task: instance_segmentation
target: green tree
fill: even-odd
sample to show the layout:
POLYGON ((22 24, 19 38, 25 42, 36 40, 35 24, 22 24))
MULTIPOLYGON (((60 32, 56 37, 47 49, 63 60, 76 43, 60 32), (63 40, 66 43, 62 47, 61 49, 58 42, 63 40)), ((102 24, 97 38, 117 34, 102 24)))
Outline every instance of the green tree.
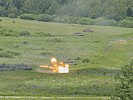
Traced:
POLYGON ((117 83, 116 91, 114 97, 111 99, 116 100, 133 100, 133 59, 132 61, 125 65, 121 68, 121 73, 118 75, 116 79, 117 83))
POLYGON ((16 7, 10 6, 8 9, 8 14, 14 14, 16 16, 18 12, 18 9, 16 7))
POLYGON ((23 5, 24 0, 13 0, 13 6, 15 7, 19 10, 23 5))
POLYGON ((1 6, 0 7, 0 16, 6 16, 6 12, 5 7, 1 6))
POLYGON ((133 12, 131 8, 129 7, 128 7, 126 15, 129 17, 132 17, 133 16, 133 12))
POLYGON ((82 17, 89 17, 95 19, 99 17, 104 17, 108 19, 113 19, 118 20, 118 21, 123 19, 127 16, 131 17, 132 15, 133 17, 133 0, 0 0, 0 4, 1 8, 0 9, 4 9, 3 10, 3 11, 1 10, 1 16, 6 16, 10 14, 12 14, 13 15, 16 10, 17 12, 18 13, 14 15, 27 14, 42 14, 59 15, 71 16, 82 17), (9 13, 12 12, 14 13, 9 13), (4 11, 4 13, 2 12, 4 11))

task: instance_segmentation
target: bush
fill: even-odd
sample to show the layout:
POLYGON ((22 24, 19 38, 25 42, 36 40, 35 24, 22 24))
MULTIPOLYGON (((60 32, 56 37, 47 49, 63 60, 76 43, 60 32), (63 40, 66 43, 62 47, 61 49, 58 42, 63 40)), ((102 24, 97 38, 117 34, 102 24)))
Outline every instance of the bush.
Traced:
POLYGON ((5 28, 0 28, 0 36, 18 36, 18 33, 12 30, 9 30, 5 28))
POLYGON ((4 49, 0 48, 0 52, 1 51, 4 49))
POLYGON ((79 21, 78 19, 77 24, 88 25, 93 25, 94 24, 94 20, 89 18, 79 18, 79 21))
POLYGON ((109 26, 113 26, 117 25, 117 21, 113 20, 105 19, 101 17, 100 17, 96 19, 95 20, 95 25, 100 25, 109 26))
POLYGON ((29 36, 30 34, 30 32, 26 31, 23 31, 19 32, 19 35, 22 36, 29 36))
POLYGON ((82 58, 79 57, 75 58, 75 60, 82 60, 80 59, 82 58))
POLYGON ((2 19, 0 19, 0 22, 2 22, 2 19))
POLYGON ((126 17, 126 18, 120 21, 119 22, 119 26, 125 27, 129 27, 133 28, 133 17, 126 17))
POLYGON ((82 63, 89 63, 90 61, 90 59, 86 58, 82 60, 82 63))
POLYGON ((6 52, 0 52, 0 58, 12 58, 14 57, 10 54, 6 52))
POLYGON ((33 36, 42 37, 52 37, 52 34, 50 33, 38 32, 37 32, 33 34, 35 35, 33 36))
POLYGON ((15 21, 12 21, 12 23, 15 23, 15 21))
POLYGON ((51 53, 49 52, 41 52, 40 55, 46 56, 47 55, 51 55, 51 53))
POLYGON ((23 14, 21 15, 20 16, 21 20, 22 19, 35 20, 36 15, 32 14, 23 14))
POLYGON ((133 100, 133 59, 131 62, 127 64, 122 67, 121 68, 121 73, 117 75, 119 76, 116 77, 117 85, 115 91, 114 97, 111 98, 114 100, 133 100))
POLYGON ((67 16, 57 16, 59 17, 55 17, 54 20, 56 22, 66 23, 70 23, 77 24, 77 22, 79 19, 79 17, 67 16))
POLYGON ((39 14, 38 16, 37 14, 36 20, 41 21, 49 22, 53 21, 54 17, 50 15, 46 14, 39 14))
POLYGON ((69 20, 68 16, 59 16, 55 18, 54 19, 55 22, 68 23, 69 21, 69 20))
POLYGON ((69 16, 58 16, 60 17, 56 17, 54 20, 55 22, 68 23, 69 21, 69 16))
POLYGON ((4 58, 2 57, 7 58, 13 58, 15 56, 21 55, 21 54, 16 52, 8 51, 1 50, 0 53, 0 58, 4 58))
POLYGON ((48 42, 57 43, 61 42, 65 42, 61 39, 59 38, 54 38, 46 41, 48 42))
POLYGON ((15 18, 18 17, 14 14, 8 14, 8 17, 11 18, 15 18))
POLYGON ((95 25, 93 24, 98 25, 112 26, 116 26, 117 25, 117 21, 113 20, 103 19, 105 18, 100 17, 94 20, 90 18, 80 17, 66 16, 56 16, 54 19, 55 22, 68 23, 78 24, 87 25, 95 25))
POLYGON ((69 23, 78 24, 78 19, 79 21, 80 17, 70 17, 69 19, 69 23))

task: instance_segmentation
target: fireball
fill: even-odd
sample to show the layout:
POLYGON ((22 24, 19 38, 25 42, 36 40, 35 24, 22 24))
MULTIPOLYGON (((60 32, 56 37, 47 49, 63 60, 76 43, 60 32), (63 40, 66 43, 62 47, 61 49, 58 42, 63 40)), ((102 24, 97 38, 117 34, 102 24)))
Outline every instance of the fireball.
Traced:
POLYGON ((70 68, 69 64, 66 64, 63 62, 62 61, 58 63, 57 59, 54 57, 52 57, 51 60, 51 66, 46 65, 42 65, 39 67, 44 68, 46 68, 51 69, 53 73, 69 73, 69 68, 70 68))

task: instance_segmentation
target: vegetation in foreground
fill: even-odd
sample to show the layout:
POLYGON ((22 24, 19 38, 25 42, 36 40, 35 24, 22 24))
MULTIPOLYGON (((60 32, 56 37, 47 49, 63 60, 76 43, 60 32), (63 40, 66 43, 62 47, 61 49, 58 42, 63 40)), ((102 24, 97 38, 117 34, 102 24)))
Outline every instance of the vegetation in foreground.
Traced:
POLYGON ((133 60, 131 60, 128 64, 124 65, 121 69, 121 74, 120 72, 116 78, 117 82, 117 84, 116 89, 114 95, 115 96, 111 99, 116 100, 132 100, 133 98, 133 60))
POLYGON ((28 65, 33 66, 34 71, 6 71, 0 72, 0 95, 3 96, 64 96, 111 96, 112 92, 114 91, 114 87, 116 83, 113 78, 114 74, 119 73, 119 65, 125 64, 128 60, 132 58, 133 52, 132 53, 133 45, 132 47, 133 37, 133 28, 127 28, 104 26, 91 26, 70 24, 52 23, 41 22, 16 19, 5 18, 1 18, 2 20, 0 23, 0 41, 1 39, 0 46, 0 64, 18 64, 23 63, 28 65), (57 58, 69 63, 71 63, 71 72, 68 74, 59 74, 39 73, 38 70, 38 66, 42 64, 49 64, 49 59, 50 61, 51 56, 56 56, 57 58), (84 32, 83 30, 88 28, 94 31, 92 32, 84 32), (78 33, 84 34, 82 36, 76 34, 78 33))

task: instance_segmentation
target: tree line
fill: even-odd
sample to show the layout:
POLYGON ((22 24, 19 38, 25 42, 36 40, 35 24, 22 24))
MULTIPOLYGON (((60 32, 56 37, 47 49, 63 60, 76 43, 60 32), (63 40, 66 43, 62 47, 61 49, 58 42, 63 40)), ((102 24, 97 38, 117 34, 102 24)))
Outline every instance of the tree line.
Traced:
POLYGON ((99 17, 103 17, 108 19, 121 20, 128 16, 128 17, 132 17, 133 15, 133 0, 0 0, 0 16, 7 16, 16 17, 22 14, 46 14, 53 15, 66 16, 64 15, 79 17, 87 17, 95 19, 99 17))

